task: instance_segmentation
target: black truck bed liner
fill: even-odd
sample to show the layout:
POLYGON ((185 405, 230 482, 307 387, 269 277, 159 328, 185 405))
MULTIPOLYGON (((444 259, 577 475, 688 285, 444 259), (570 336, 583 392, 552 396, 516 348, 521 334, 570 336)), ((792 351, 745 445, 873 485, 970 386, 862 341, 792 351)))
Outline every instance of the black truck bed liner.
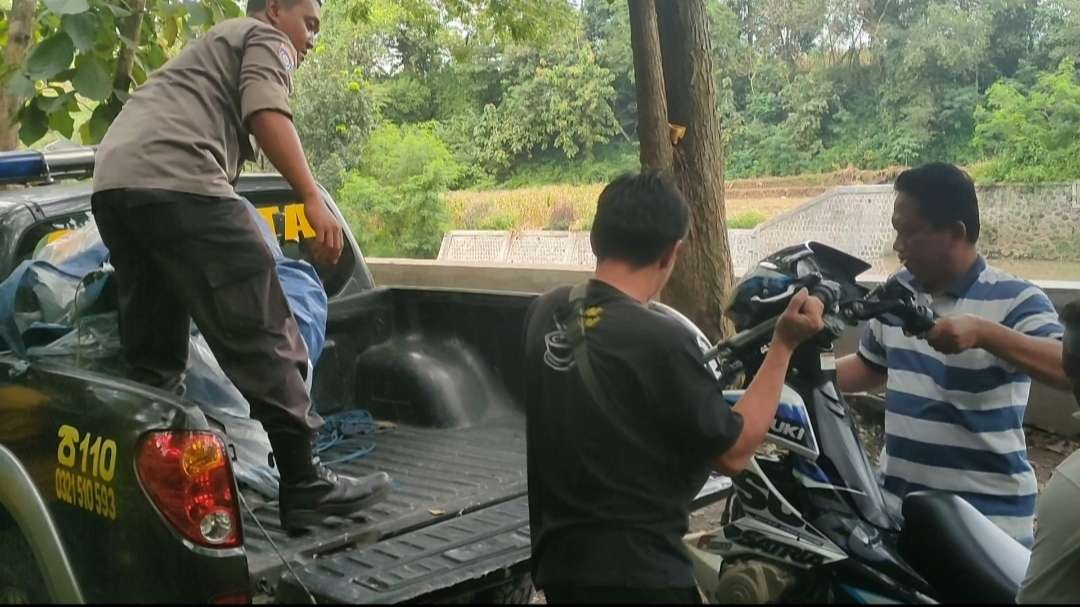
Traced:
MULTIPOLYGON (((482 534, 509 530, 518 534, 523 526, 527 537, 527 506, 522 507, 526 490, 524 419, 517 416, 465 429, 439 429, 399 426, 375 436, 375 450, 364 458, 332 466, 339 474, 364 475, 380 470, 390 473, 396 482, 390 497, 366 511, 363 519, 290 537, 281 529, 276 503, 263 501, 254 492, 245 490, 243 495, 276 546, 309 587, 329 588, 334 585, 319 581, 320 574, 347 578, 353 574, 375 579, 381 574, 367 565, 377 561, 363 557, 360 551, 373 547, 380 550, 387 540, 446 521, 463 517, 477 510, 500 505, 497 529, 472 520, 462 527, 482 534), (332 574, 314 564, 320 561, 335 562, 332 574), (508 504, 521 497, 518 505, 508 504)), ((245 512, 244 533, 253 590, 263 595, 272 592, 285 567, 258 525, 245 512)), ((460 532, 424 534, 424 554, 460 549, 470 542, 460 532), (439 537, 445 538, 444 546, 439 546, 439 537)), ((390 595, 382 598, 376 588, 369 588, 357 595, 348 595, 353 600, 375 601, 390 600, 390 595)), ((383 589, 399 595, 400 590, 387 583, 383 589)), ((333 448, 323 458, 331 461, 337 453, 333 448)), ((320 596, 320 600, 340 600, 346 597, 320 596)), ((383 559, 382 564, 389 568, 399 564, 383 559)))

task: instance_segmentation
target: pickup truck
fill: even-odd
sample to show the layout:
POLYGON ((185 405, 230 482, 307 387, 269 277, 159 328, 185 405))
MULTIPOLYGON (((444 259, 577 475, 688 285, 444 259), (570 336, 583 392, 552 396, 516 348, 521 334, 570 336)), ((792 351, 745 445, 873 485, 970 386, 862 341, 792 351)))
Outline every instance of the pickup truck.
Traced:
MULTIPOLYGON (((392 428, 374 436, 375 449, 367 456, 334 466, 340 473, 361 475, 384 469, 396 480, 391 497, 365 511, 364 518, 290 537, 281 529, 275 505, 233 481, 228 454, 212 436, 218 427, 194 403, 114 374, 0 351, 0 602, 379 602, 527 602, 532 589, 528 576, 529 540, 523 411, 519 395, 522 328, 530 294, 377 287, 349 230, 346 247, 338 265, 316 266, 329 297, 326 345, 314 371, 312 393, 315 408, 324 415, 361 408, 392 428), (214 500, 240 527, 235 541, 215 545, 199 535, 206 531, 180 516, 198 500, 214 500), (222 483, 198 484, 186 476, 194 466, 224 459, 222 483), (150 441, 172 449, 145 448, 150 441)), ((0 181, 53 182, 0 191, 0 280, 49 240, 90 220, 90 181, 59 181, 61 177, 87 175, 92 168, 93 150, 55 153, 0 155, 0 181)), ((272 224, 287 256, 302 256, 301 240, 311 232, 295 195, 279 175, 243 175, 236 188, 272 224)), ((330 194, 323 192, 328 206, 344 221, 330 194)))

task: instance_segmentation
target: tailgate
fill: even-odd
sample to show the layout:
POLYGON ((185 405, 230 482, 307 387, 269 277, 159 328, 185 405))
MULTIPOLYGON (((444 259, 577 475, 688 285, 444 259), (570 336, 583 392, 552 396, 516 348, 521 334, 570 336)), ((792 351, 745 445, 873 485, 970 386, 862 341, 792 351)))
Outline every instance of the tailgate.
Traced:
MULTIPOLYGON (((404 575, 414 562, 425 561, 420 567, 434 566, 426 558, 439 554, 451 559, 466 559, 454 571, 473 577, 473 563, 479 572, 493 562, 513 564, 528 557, 524 422, 520 417, 500 423, 465 429, 437 429, 402 426, 375 436, 375 450, 366 457, 331 467, 340 473, 359 476, 381 470, 390 473, 395 482, 393 494, 364 513, 365 519, 290 537, 280 528, 276 502, 253 506, 256 516, 276 545, 313 591, 318 590, 317 598, 328 600, 385 602, 412 592, 421 586, 399 587, 392 582, 395 575, 404 575), (472 561, 462 556, 470 550, 490 551, 473 545, 480 540, 521 544, 519 534, 524 528, 523 554, 491 548, 500 555, 492 562, 482 555, 472 561), (390 576, 373 584, 383 590, 365 589, 359 582, 384 575, 390 576), (348 584, 356 585, 357 590, 344 591, 348 584)), ((277 582, 294 584, 289 575, 282 576, 285 567, 255 522, 246 517, 244 531, 253 584, 262 594, 273 594, 277 582)), ((451 579, 433 575, 423 584, 431 590, 451 579)), ((338 453, 333 448, 322 456, 330 462, 338 453)), ((245 490, 248 501, 254 505, 259 497, 245 490)))
MULTIPOLYGON (((295 569, 300 580, 318 602, 361 604, 378 603, 399 603, 454 586, 527 561, 530 555, 527 496, 521 496, 512 500, 364 547, 343 551, 295 569)), ((291 575, 285 575, 280 584, 276 598, 289 603, 306 602, 308 598, 303 588, 291 575)))

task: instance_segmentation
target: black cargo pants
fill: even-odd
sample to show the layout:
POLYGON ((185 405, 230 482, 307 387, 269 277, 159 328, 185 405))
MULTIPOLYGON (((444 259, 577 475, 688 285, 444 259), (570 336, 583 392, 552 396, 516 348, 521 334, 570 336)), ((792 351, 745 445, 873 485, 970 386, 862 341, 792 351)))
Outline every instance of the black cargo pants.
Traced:
POLYGON ((195 321, 225 373, 251 405, 252 417, 260 421, 275 445, 302 444, 324 423, 312 410, 304 383, 308 368, 308 354, 277 277, 274 260, 245 201, 150 189, 115 189, 95 193, 92 198, 93 215, 103 240, 110 252, 118 290, 120 327, 126 358, 134 369, 135 380, 172 390, 181 382, 187 365, 190 319, 195 321))

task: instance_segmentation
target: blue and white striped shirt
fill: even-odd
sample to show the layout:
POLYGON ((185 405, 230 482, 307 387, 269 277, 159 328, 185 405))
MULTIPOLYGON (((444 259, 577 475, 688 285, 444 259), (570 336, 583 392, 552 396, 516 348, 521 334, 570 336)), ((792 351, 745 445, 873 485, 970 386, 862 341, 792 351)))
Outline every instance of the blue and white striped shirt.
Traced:
MULTIPOLYGON (((1032 378, 1011 364, 981 348, 949 356, 935 351, 923 339, 905 336, 901 328, 874 319, 863 334, 858 355, 871 366, 887 372, 885 433, 886 441, 882 456, 882 476, 887 500, 896 510, 906 493, 926 489, 946 490, 958 494, 1017 540, 1031 545, 1038 482, 1029 461, 1022 425, 1032 378)), ((989 266, 980 255, 968 273, 942 294, 919 293, 939 316, 971 314, 1000 323, 1026 335, 1062 339, 1063 328, 1048 296, 1035 285, 989 266)), ((909 271, 903 270, 898 274, 919 288, 909 271)))

